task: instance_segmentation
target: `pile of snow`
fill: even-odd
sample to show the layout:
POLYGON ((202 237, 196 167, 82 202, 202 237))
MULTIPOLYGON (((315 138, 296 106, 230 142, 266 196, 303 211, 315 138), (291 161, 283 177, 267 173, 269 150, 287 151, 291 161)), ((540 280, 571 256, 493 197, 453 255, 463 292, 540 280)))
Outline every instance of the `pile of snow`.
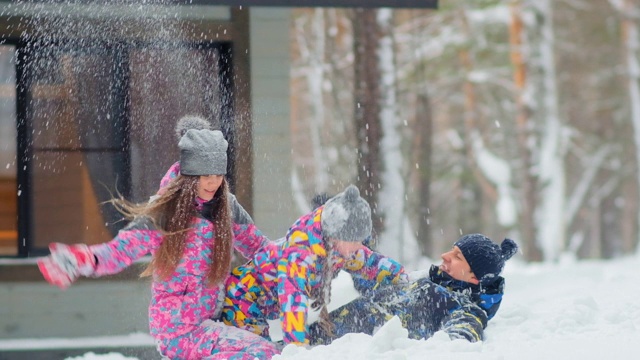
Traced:
POLYGON ((474 344, 463 340, 451 340, 442 332, 427 340, 410 340, 397 319, 390 321, 373 336, 353 334, 344 337, 327 346, 318 346, 311 349, 287 346, 276 360, 293 359, 348 359, 352 360, 415 359, 558 359, 615 359, 628 358, 637 352, 637 340, 640 336, 640 288, 635 270, 640 267, 640 258, 635 257, 614 261, 581 261, 565 260, 559 264, 523 265, 509 262, 505 270, 506 284, 506 294, 498 314, 490 321, 485 333, 486 341, 474 344))
POLYGON ((127 357, 123 356, 122 354, 116 353, 101 354, 97 354, 90 352, 78 357, 72 357, 67 360, 137 360, 137 358, 127 357))

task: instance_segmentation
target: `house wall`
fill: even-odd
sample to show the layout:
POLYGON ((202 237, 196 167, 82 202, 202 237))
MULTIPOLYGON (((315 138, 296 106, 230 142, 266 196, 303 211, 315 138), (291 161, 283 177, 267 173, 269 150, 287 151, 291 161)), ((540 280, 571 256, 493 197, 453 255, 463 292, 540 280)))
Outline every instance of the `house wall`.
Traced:
POLYGON ((40 282, 0 283, 0 315, 2 322, 0 329, 0 339, 43 338, 63 337, 61 338, 124 335, 138 332, 148 334, 148 306, 150 299, 150 280, 115 281, 95 281, 85 280, 79 282, 64 292, 40 282))
POLYGON ((285 235, 289 227, 302 214, 297 214, 293 202, 291 180, 292 161, 290 131, 290 88, 289 77, 290 59, 289 38, 290 10, 285 8, 251 7, 250 42, 251 65, 253 136, 253 217, 258 227, 271 239, 276 239, 285 235))
POLYGON ((138 332, 148 334, 148 306, 151 297, 150 278, 139 279, 138 275, 143 269, 144 264, 135 264, 120 274, 96 279, 82 278, 65 291, 49 285, 42 279, 34 260, 0 259, 0 335, 0 354, 9 339, 67 338, 124 335, 138 332))
MULTIPOLYGON (((136 277, 142 268, 134 266, 115 277, 99 279, 83 279, 66 291, 62 291, 45 283, 33 263, 14 265, 11 260, 0 261, 0 331, 0 342, 10 339, 123 335, 135 332, 148 333, 147 309, 150 298, 150 285, 148 279, 141 280, 136 277)), ((284 8, 251 8, 250 17, 251 96, 253 119, 253 154, 254 158, 253 193, 253 217, 259 228, 268 236, 274 239, 283 236, 298 215, 292 207, 291 186, 291 153, 289 125, 289 10, 284 8)))

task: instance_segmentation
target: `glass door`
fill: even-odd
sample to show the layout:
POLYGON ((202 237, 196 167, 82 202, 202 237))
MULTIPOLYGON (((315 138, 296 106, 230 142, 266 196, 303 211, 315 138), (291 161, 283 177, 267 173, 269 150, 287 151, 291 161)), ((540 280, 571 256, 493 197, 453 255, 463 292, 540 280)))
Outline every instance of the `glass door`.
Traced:
POLYGON ((16 155, 17 147, 16 138, 17 134, 16 125, 16 85, 15 62, 16 47, 12 45, 0 45, 0 255, 17 255, 17 223, 17 201, 18 197, 17 182, 17 168, 16 155))
POLYGON ((129 173, 126 106, 126 65, 117 46, 83 47, 33 44, 18 50, 21 66, 19 70, 21 87, 19 103, 23 118, 19 123, 21 154, 19 158, 18 175, 26 193, 21 202, 20 220, 24 251, 31 255, 46 251, 47 244, 51 242, 75 243, 99 243, 110 239, 118 228, 118 215, 111 206, 102 204, 113 194, 129 195, 129 173))

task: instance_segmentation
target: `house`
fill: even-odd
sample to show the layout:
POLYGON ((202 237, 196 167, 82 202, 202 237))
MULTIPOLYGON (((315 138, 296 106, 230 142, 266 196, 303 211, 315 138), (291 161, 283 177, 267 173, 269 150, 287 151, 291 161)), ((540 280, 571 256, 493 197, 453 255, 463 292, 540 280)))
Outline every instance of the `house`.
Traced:
POLYGON ((170 1, 139 4, 135 2, 58 1, 0 2, 0 198, 0 339, 116 335, 147 331, 148 280, 138 280, 139 265, 116 276, 100 279, 84 279, 65 292, 49 287, 42 279, 32 258, 47 253, 48 242, 97 243, 107 241, 124 225, 118 213, 104 202, 118 193, 135 201, 144 201, 157 190, 160 177, 179 156, 174 128, 176 120, 187 113, 203 115, 226 134, 230 144, 229 180, 233 191, 264 233, 273 239, 282 236, 298 215, 291 207, 289 108, 289 26, 291 6, 353 6, 436 7, 436 0, 336 0, 170 1))

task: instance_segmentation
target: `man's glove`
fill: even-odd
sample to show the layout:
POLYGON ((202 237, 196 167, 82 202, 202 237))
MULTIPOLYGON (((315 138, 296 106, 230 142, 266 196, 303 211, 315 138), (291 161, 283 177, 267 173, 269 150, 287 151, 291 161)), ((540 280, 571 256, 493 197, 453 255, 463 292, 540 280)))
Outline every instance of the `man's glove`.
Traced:
POLYGON ((69 287, 80 275, 87 276, 92 275, 96 267, 97 262, 95 257, 87 245, 83 244, 69 245, 58 243, 50 243, 49 248, 52 255, 38 259, 38 266, 46 281, 63 289, 69 287))

